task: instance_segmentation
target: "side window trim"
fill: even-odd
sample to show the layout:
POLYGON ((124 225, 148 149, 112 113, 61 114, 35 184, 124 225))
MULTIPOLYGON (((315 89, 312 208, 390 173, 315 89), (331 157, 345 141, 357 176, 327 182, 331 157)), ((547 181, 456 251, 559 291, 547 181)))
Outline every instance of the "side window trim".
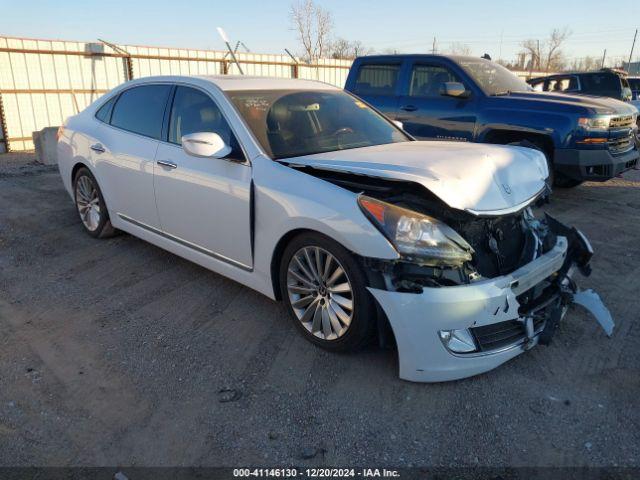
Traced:
POLYGON ((377 93, 374 95, 378 96, 391 97, 398 96, 400 92, 400 88, 402 81, 403 61, 369 61, 367 62, 363 62, 358 65, 358 72, 356 76, 354 88, 354 93, 357 95, 362 94, 367 95, 371 95, 367 93, 361 93, 357 91, 358 80, 360 73, 363 68, 374 66, 389 66, 398 67, 398 71, 395 84, 393 90, 388 93, 377 93))
MULTIPOLYGON (((151 82, 149 83, 142 83, 131 86, 120 91, 117 95, 113 97, 115 100, 109 116, 109 120, 108 125, 116 130, 139 136, 143 138, 149 139, 157 141, 162 141, 162 129, 164 125, 161 125, 161 132, 158 138, 153 137, 117 126, 112 123, 114 110, 118 102, 124 93, 136 88, 150 86, 168 86, 172 88, 175 86, 169 82, 151 82)), ((167 103, 172 94, 172 89, 170 91, 165 102, 165 112, 166 114, 167 103)))
POLYGON ((413 79, 413 72, 416 67, 433 67, 440 68, 448 72, 450 76, 457 78, 459 82, 463 84, 468 91, 470 88, 467 84, 460 79, 460 75, 454 71, 451 67, 441 62, 425 60, 415 60, 410 63, 407 74, 407 81, 406 85, 405 96, 416 98, 441 98, 438 96, 434 96, 412 95, 411 94, 413 79))
POLYGON ((169 93, 167 101, 165 105, 165 109, 163 114, 163 118, 161 130, 161 136, 160 141, 167 143, 172 143, 169 140, 169 127, 171 119, 171 113, 173 106, 174 101, 177 88, 177 84, 172 84, 170 93, 169 93))
POLYGON ((122 92, 120 92, 110 97, 102 104, 96 110, 94 117, 99 121, 104 124, 111 125, 111 120, 114 108, 122 92), (109 110, 108 118, 104 121, 98 118, 98 112, 108 104, 108 103, 113 102, 109 110))
POLYGON ((226 123, 233 137, 240 148, 240 152, 243 157, 239 163, 245 163, 249 164, 249 157, 245 148, 240 140, 235 128, 229 120, 228 117, 223 108, 221 108, 218 101, 207 91, 199 86, 188 83, 173 83, 172 86, 173 87, 168 99, 163 120, 163 134, 160 141, 167 144, 182 149, 181 145, 174 143, 169 140, 169 134, 172 110, 177 90, 180 87, 193 89, 207 96, 213 103, 215 107, 219 110, 220 114, 226 123))

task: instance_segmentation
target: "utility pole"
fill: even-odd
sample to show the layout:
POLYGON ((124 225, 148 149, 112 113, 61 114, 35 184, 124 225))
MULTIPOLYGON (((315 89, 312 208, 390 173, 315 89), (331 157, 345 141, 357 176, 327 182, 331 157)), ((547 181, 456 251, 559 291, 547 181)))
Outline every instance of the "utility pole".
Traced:
POLYGON ((601 68, 604 68, 605 61, 606 55, 606 51, 608 50, 604 49, 602 61, 601 68))
POLYGON ((635 46, 638 29, 636 29, 635 32, 632 45, 630 52, 627 69, 630 70, 631 68, 631 63, 633 52, 635 46))
POLYGON ((503 36, 504 30, 501 30, 500 38, 500 42, 499 51, 498 61, 501 62, 502 58, 502 50, 503 36))
POLYGON ((432 54, 434 54, 436 53, 436 38, 435 35, 433 39, 432 54))
POLYGON ((537 60, 537 70, 541 70, 541 59, 540 42, 541 41, 537 40, 537 54, 536 52, 537 60))

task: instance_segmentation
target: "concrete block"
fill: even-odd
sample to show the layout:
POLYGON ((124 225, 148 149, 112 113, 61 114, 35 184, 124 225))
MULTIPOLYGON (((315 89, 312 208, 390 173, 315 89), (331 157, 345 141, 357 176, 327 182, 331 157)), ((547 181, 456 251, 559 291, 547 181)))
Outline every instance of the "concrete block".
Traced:
POLYGON ((39 131, 36 131, 32 133, 33 140, 37 161, 45 165, 57 165, 57 143, 56 134, 59 127, 47 127, 39 131))

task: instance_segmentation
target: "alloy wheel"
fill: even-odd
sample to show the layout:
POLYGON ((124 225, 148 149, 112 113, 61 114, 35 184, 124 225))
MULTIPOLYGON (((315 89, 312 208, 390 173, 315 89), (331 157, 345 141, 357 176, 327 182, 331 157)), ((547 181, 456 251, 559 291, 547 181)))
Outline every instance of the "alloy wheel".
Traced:
POLYGON ((81 175, 76 182, 76 191, 75 195, 77 208, 81 219, 85 227, 92 232, 96 230, 100 223, 101 219, 100 198, 96 187, 92 179, 85 175, 81 175))
POLYGON ((316 246, 308 246, 300 249, 292 257, 289 263, 287 273, 287 289, 291 305, 297 318, 310 333, 321 339, 331 341, 342 337, 348 330, 353 318, 354 310, 353 288, 344 268, 336 258, 328 251, 316 246))

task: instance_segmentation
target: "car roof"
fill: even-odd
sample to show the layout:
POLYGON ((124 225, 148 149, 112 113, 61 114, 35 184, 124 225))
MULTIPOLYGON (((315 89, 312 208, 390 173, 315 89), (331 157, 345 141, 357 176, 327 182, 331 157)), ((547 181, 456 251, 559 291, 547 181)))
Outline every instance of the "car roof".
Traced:
POLYGON ((424 54, 417 53, 415 54, 392 54, 370 55, 359 57, 356 59, 359 61, 378 61, 401 60, 407 58, 436 59, 444 59, 456 61, 467 61, 471 60, 490 61, 481 57, 472 56, 454 55, 424 54))
POLYGON ((611 70, 605 69, 606 70, 584 71, 574 71, 562 72, 541 77, 536 77, 536 79, 549 78, 567 76, 580 76, 608 74, 615 75, 619 77, 626 75, 611 70))
POLYGON ((170 76, 157 76, 140 78, 129 83, 134 84, 140 84, 158 82, 180 82, 198 84, 205 82, 212 83, 220 89, 224 91, 249 90, 339 90, 339 88, 323 82, 311 80, 284 78, 237 75, 200 75, 186 76, 172 75, 170 76))

